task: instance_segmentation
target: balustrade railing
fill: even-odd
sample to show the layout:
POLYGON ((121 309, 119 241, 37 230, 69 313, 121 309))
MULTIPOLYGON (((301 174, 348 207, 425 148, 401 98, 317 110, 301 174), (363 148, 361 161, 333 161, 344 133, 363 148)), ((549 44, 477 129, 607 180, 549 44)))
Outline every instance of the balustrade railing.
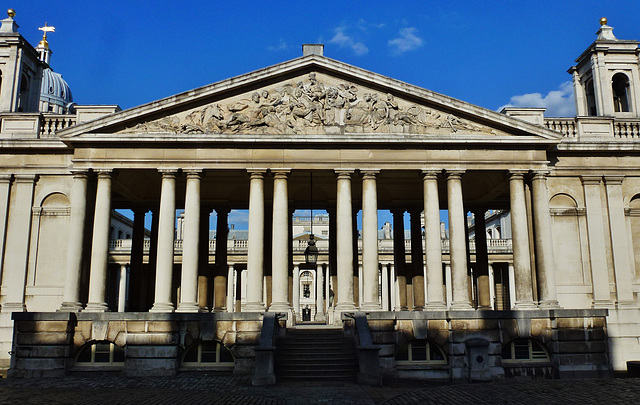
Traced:
MULTIPOLYGON (((489 253, 510 253, 512 250, 512 239, 487 239, 487 248, 489 253)), ((118 240, 110 240, 109 245, 109 249, 112 254, 129 254, 132 247, 132 239, 120 239, 118 240)), ((227 242, 227 251, 234 253, 246 253, 248 246, 248 240, 241 240, 229 239, 227 242)), ((378 242, 378 248, 380 253, 393 253, 393 239, 380 239, 378 242)), ((308 247, 308 240, 302 239, 292 241, 292 248, 294 253, 302 253, 308 247)), ((329 241, 325 239, 316 240, 316 245, 321 253, 329 251, 329 241)), ((448 255, 450 248, 449 239, 441 239, 442 252, 448 255)), ((181 255, 183 244, 183 240, 174 240, 174 252, 181 255)), ((209 250, 214 255, 216 247, 216 240, 209 240, 209 250)), ((411 240, 408 239, 404 241, 406 254, 411 252, 411 240)), ((143 248, 145 253, 148 253, 150 249, 150 240, 145 238, 143 248)), ((471 253, 475 253, 476 249, 475 240, 469 240, 469 249, 471 253)), ((358 239, 358 249, 362 249, 362 241, 358 239)), ((423 239, 423 252, 425 247, 425 242, 423 239)))
POLYGON ((55 137, 55 133, 70 126, 75 125, 76 121, 76 116, 74 115, 54 114, 56 115, 45 114, 41 120, 40 135, 41 138, 48 138, 55 137))
POLYGON ((551 130, 562 133, 565 137, 572 138, 576 138, 578 134, 577 133, 577 129, 576 120, 573 118, 547 118, 544 122, 546 127, 551 130))
POLYGON ((629 139, 640 139, 640 121, 636 120, 632 121, 628 120, 616 120, 614 123, 614 138, 629 139))

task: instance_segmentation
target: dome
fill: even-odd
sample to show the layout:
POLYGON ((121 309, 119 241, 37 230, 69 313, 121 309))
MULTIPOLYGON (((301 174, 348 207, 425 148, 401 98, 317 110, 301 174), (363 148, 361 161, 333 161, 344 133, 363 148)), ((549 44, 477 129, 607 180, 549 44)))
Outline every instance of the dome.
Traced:
POLYGON ((55 72, 49 68, 46 68, 43 72, 40 99, 40 111, 62 114, 70 112, 69 110, 72 106, 73 102, 72 94, 69 86, 59 73, 55 72))

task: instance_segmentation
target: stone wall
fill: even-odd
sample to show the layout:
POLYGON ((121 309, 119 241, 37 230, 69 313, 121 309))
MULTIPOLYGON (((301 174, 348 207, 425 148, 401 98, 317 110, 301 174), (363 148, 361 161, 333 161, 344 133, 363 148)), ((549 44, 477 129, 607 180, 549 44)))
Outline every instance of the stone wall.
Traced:
POLYGON ((181 359, 185 349, 197 341, 218 341, 231 350, 235 361, 233 373, 249 374, 253 372, 255 355, 254 348, 258 343, 262 323, 260 313, 217 313, 195 314, 157 313, 58 313, 14 313, 14 341, 8 377, 56 377, 65 375, 80 368, 75 361, 78 354, 87 344, 94 342, 109 342, 125 349, 124 367, 115 368, 91 366, 92 371, 114 371, 130 376, 153 376, 174 375, 179 371, 181 359))
POLYGON ((590 378, 611 376, 611 370, 606 322, 607 310, 533 310, 527 311, 451 311, 380 313, 368 313, 368 320, 374 344, 379 345, 381 371, 385 377, 480 381, 519 377, 534 378, 590 378), (441 349, 447 359, 446 364, 423 362, 395 362, 398 348, 417 339, 425 340, 441 349), (530 340, 542 346, 548 355, 548 359, 503 361, 503 349, 508 348, 514 339, 530 340))

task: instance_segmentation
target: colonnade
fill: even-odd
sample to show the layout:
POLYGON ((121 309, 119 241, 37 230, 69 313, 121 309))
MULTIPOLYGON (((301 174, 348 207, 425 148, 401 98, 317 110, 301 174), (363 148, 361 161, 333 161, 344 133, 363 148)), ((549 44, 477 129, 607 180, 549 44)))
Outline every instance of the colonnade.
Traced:
MULTIPOLYGON (((326 280, 337 286, 335 312, 349 312, 360 308, 367 311, 408 309, 406 293, 407 277, 412 276, 414 310, 472 310, 469 292, 466 215, 462 186, 463 170, 422 170, 423 206, 409 211, 412 218, 412 271, 406 271, 404 246, 403 209, 392 209, 395 240, 402 243, 394 243, 394 269, 383 273, 384 284, 390 280, 397 285, 390 299, 380 300, 378 242, 378 170, 359 170, 362 183, 362 276, 356 300, 354 288, 354 251, 354 212, 352 186, 356 174, 355 170, 336 170, 336 209, 330 209, 330 249, 329 269, 326 273, 326 280), (438 186, 441 181, 446 182, 450 245, 451 297, 445 297, 440 227, 440 201, 438 186), (425 248, 423 252, 420 218, 422 210, 424 215, 425 248)), ((246 311, 287 311, 292 308, 289 293, 290 208, 288 190, 290 169, 270 169, 273 180, 273 211, 265 213, 265 169, 249 170, 249 226, 248 233, 246 311), (271 300, 269 308, 264 298, 265 246, 271 247, 271 300), (271 236, 265 235, 265 218, 272 220, 271 236)), ((198 312, 203 306, 201 291, 207 288, 201 273, 203 257, 200 240, 205 232, 203 228, 200 185, 202 170, 183 170, 186 179, 183 256, 177 307, 172 301, 172 278, 174 262, 174 227, 176 203, 176 169, 160 169, 162 179, 157 231, 157 247, 150 255, 150 264, 155 264, 155 285, 152 312, 198 312)), ((553 252, 545 171, 536 171, 531 178, 533 233, 528 229, 525 178, 528 171, 509 171, 509 189, 513 242, 513 261, 516 289, 515 308, 557 307, 553 252), (536 272, 540 300, 534 301, 530 245, 530 234, 535 235, 536 272)), ((92 240, 88 301, 84 311, 99 312, 108 310, 106 294, 112 171, 98 169, 92 240)), ((76 311, 81 309, 80 282, 83 232, 87 218, 87 172, 78 172, 74 174, 71 199, 71 235, 62 310, 76 311)), ((478 233, 477 265, 479 308, 490 309, 486 239, 483 231, 478 233)), ((232 267, 217 270, 213 284, 215 292, 213 310, 236 307, 229 299, 233 292, 232 267)), ((227 210, 218 215, 218 229, 227 229, 227 210)), ((226 243, 217 243, 216 260, 226 254, 226 243)), ((476 209, 477 226, 484 227, 484 211, 476 209)))

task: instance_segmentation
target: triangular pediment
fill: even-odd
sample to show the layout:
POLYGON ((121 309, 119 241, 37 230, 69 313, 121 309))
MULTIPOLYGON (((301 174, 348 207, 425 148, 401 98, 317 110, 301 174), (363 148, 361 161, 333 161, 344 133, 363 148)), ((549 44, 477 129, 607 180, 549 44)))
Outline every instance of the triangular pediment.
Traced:
POLYGON ((257 135, 265 138, 313 135, 338 135, 342 137, 380 134, 383 138, 404 137, 448 140, 493 140, 517 137, 522 141, 535 140, 554 143, 560 140, 559 134, 538 126, 433 92, 360 69, 322 56, 310 55, 254 72, 140 106, 70 128, 60 134, 65 141, 99 139, 105 140, 104 134, 110 134, 110 140, 129 139, 133 136, 153 135, 154 139, 195 136, 200 140, 216 139, 216 135, 225 135, 227 140, 232 135, 257 135))

